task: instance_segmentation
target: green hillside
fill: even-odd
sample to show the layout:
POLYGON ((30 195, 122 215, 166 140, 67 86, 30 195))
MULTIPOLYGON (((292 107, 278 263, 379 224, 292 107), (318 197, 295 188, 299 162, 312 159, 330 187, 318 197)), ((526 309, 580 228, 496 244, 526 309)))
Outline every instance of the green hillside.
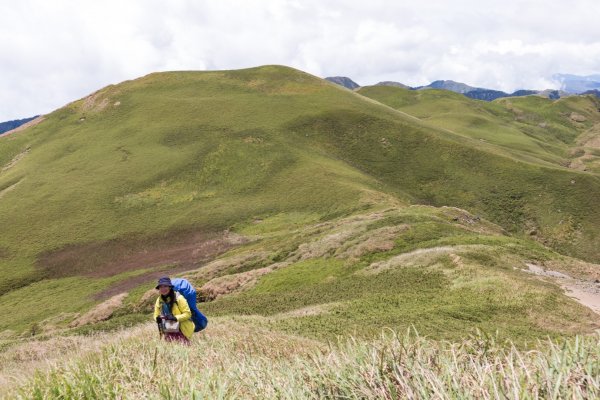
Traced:
MULTIPOLYGON (((539 163, 544 166, 550 163, 561 166, 574 166, 573 160, 583 155, 584 139, 589 136, 596 136, 600 127, 600 101, 594 96, 573 96, 554 101, 547 98, 536 96, 529 96, 499 99, 492 102, 474 100, 453 92, 442 90, 430 90, 416 91, 399 88, 380 86, 362 87, 359 92, 363 95, 419 118, 433 125, 467 137, 478 139, 482 144, 489 143, 487 149, 525 161, 539 163)), ((598 173, 600 170, 594 158, 598 153, 589 148, 591 156, 585 160, 589 171, 598 173)))
POLYGON ((147 319, 154 292, 145 293, 160 274, 186 275, 210 301, 204 308, 210 316, 259 315, 270 329, 325 340, 344 333, 373 338, 385 327, 403 329, 414 325, 421 333, 453 340, 478 327, 522 342, 538 337, 589 332, 599 325, 597 315, 564 295, 561 288, 523 271, 528 263, 560 269, 583 279, 592 279, 595 266, 569 257, 599 262, 597 243, 600 226, 600 178, 594 173, 560 167, 571 145, 590 130, 599 113, 581 106, 576 111, 586 118, 576 132, 561 128, 563 120, 552 116, 570 109, 544 110, 553 129, 547 140, 513 127, 515 112, 499 103, 482 109, 493 123, 503 119, 511 134, 497 142, 476 136, 484 127, 462 132, 459 125, 472 118, 469 103, 454 97, 430 101, 431 110, 448 101, 448 113, 466 116, 455 120, 455 126, 444 126, 422 113, 411 116, 366 97, 289 67, 269 66, 236 71, 159 73, 108 87, 49 114, 38 125, 0 139, 0 236, 1 308, 19 304, 19 320, 0 320, 0 330, 9 341, 31 334, 81 333, 130 325, 147 319), (102 317, 87 312, 98 304, 110 311, 102 317))
MULTIPOLYGON (((595 191, 598 184, 597 161, 598 148, 592 147, 597 145, 600 116, 598 100, 592 96, 572 97, 555 101, 534 96, 501 99, 491 103, 473 100, 452 92, 431 90, 413 91, 399 88, 374 86, 360 89, 360 93, 442 129, 450 136, 455 134, 475 140, 484 154, 463 146, 444 151, 440 145, 423 140, 420 149, 427 153, 427 166, 411 167, 423 174, 427 171, 435 171, 434 175, 422 178, 411 186, 426 185, 418 199, 435 205, 454 204, 473 210, 478 210, 510 231, 527 231, 545 244, 570 253, 596 260, 598 256, 593 244, 597 239, 594 229, 589 223, 598 219, 598 209, 589 190, 595 191), (436 191, 426 190, 433 185, 436 191)), ((411 164, 418 164, 421 156, 412 152, 412 157, 399 157, 400 150, 395 149, 393 157, 408 159, 411 164)), ((375 168, 383 170, 390 165, 386 163, 375 168)), ((401 181, 411 178, 395 176, 401 181)))

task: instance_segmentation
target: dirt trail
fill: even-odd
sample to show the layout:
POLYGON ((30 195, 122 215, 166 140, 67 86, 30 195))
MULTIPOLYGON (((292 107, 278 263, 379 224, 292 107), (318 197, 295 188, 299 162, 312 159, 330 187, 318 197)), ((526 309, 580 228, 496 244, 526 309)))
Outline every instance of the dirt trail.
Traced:
POLYGON ((544 267, 538 265, 527 263, 528 270, 523 269, 523 271, 542 277, 551 278, 559 284, 565 290, 565 294, 600 315, 600 282, 596 281, 586 280, 574 278, 570 276, 560 272, 544 269, 544 267))
POLYGON ((593 292, 581 287, 576 285, 572 286, 565 285, 562 287, 566 290, 566 294, 592 310, 598 314, 600 314, 600 292, 597 291, 593 292))
POLYGON ((10 162, 1 168, 0 172, 3 172, 13 167, 30 152, 30 147, 28 147, 20 153, 15 156, 10 162))
POLYGON ((12 185, 7 187, 7 188, 0 190, 0 199, 6 194, 15 189, 22 181, 21 179, 20 181, 19 181, 12 185))

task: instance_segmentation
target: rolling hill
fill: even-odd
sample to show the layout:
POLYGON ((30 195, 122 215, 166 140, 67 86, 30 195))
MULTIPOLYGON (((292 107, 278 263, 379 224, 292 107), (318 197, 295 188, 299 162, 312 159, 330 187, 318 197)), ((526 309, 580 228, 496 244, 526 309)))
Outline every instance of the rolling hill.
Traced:
POLYGON ((535 276, 536 268, 561 271, 581 283, 599 278, 597 242, 600 228, 600 179, 595 161, 599 102, 592 97, 568 99, 510 98, 484 104, 453 93, 431 90, 418 92, 384 86, 362 88, 357 94, 295 69, 279 66, 268 66, 236 71, 158 73, 104 88, 47 115, 41 123, 0 139, 0 234, 1 308, 20 304, 19 320, 0 320, 0 330, 7 346, 32 335, 43 338, 119 328, 147 321, 154 294, 153 279, 164 274, 187 276, 201 291, 209 318, 259 318, 264 328, 321 341, 349 334, 372 340, 385 327, 402 330, 411 326, 430 337, 457 340, 477 328, 522 342, 545 336, 559 337, 590 332, 599 326, 598 315, 565 295, 557 282, 535 276), (568 168, 578 159, 585 168, 568 168))
POLYGON ((360 93, 409 114, 417 117, 443 129, 487 143, 491 143, 504 151, 504 155, 543 165, 549 162, 558 166, 569 167, 596 173, 600 172, 596 164, 594 144, 587 146, 588 139, 597 135, 600 118, 598 111, 600 104, 593 96, 575 96, 554 101, 549 99, 535 96, 519 97, 500 99, 490 103, 471 100, 447 91, 431 90, 420 92, 373 86, 361 88, 360 93), (576 166, 576 161, 584 152, 588 154, 585 165, 576 166))

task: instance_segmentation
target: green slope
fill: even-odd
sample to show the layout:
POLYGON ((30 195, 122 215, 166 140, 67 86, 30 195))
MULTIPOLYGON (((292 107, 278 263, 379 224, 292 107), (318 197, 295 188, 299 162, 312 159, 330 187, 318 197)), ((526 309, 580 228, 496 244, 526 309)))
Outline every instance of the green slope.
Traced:
MULTIPOLYGON (((383 155, 390 155, 384 160, 369 157, 364 163, 399 182, 399 186, 420 187, 416 192, 418 200, 437 205, 452 204, 478 211, 512 231, 525 231, 533 233, 544 243, 570 253, 598 260, 598 255, 594 243, 597 239, 594 226, 599 216, 595 199, 598 194, 598 174, 560 167, 573 162, 569 155, 577 154, 582 137, 589 143, 600 135, 594 133, 599 123, 598 101, 591 96, 567 98, 556 102, 536 96, 506 99, 491 103, 473 100, 447 91, 413 91, 389 87, 366 87, 359 92, 401 111, 415 116, 432 125, 469 138, 477 139, 483 152, 474 151, 472 147, 451 145, 447 147, 436 141, 414 135, 416 151, 405 147, 407 137, 402 138, 402 146, 391 146, 383 155), (571 118, 573 114, 581 116, 586 120, 578 123, 571 118), (390 159, 399 160, 408 166, 392 165, 390 159), (406 169, 416 176, 406 176, 406 169)), ((351 153, 357 154, 358 149, 346 149, 351 153)), ((592 166, 595 159, 587 159, 592 166)), ((588 147, 587 152, 594 152, 588 147)))
POLYGON ((324 214, 355 206, 361 183, 367 187, 375 181, 341 163, 306 153, 282 133, 279 126, 303 111, 301 107, 316 110, 337 96, 339 92, 313 77, 283 68, 266 68, 243 73, 179 73, 154 75, 106 89, 51 114, 44 123, 21 135, 4 139, 0 164, 4 165, 26 149, 30 149, 20 161, 0 175, 0 188, 14 188, 3 195, 0 211, 0 225, 8 228, 3 233, 0 244, 5 254, 4 270, 13 272, 15 262, 20 264, 20 273, 35 273, 31 263, 43 252, 79 243, 100 242, 132 235, 151 236, 158 232, 183 229, 220 230, 241 219, 258 214, 298 209, 317 210, 324 214), (313 104, 312 98, 322 99, 322 104, 313 104))
POLYGON ((600 218, 600 179, 594 174, 568 170, 555 165, 552 151, 526 161, 508 146, 496 146, 460 132, 450 132, 286 66, 270 66, 237 71, 158 73, 109 87, 47 115, 45 121, 18 134, 0 138, 0 258, 1 286, 0 307, 21 304, 24 310, 19 321, 0 321, 0 329, 22 332, 36 323, 61 329, 98 302, 120 292, 130 292, 124 305, 109 324, 131 323, 131 306, 141 313, 133 318, 148 318, 140 298, 156 274, 187 271, 198 286, 240 277, 261 282, 253 290, 217 299, 208 309, 215 314, 261 313, 268 316, 331 302, 339 318, 298 320, 286 317, 273 321, 273 327, 323 337, 355 329, 358 321, 371 327, 366 333, 373 334, 384 325, 400 327, 419 322, 427 333, 452 337, 479 325, 520 337, 588 331, 594 320, 586 309, 563 296, 558 288, 530 279, 518 270, 528 261, 561 260, 561 256, 520 237, 526 232, 555 250, 599 261, 596 245, 600 218), (462 267, 448 254, 414 264, 413 269, 361 276, 371 265, 417 249, 479 245, 462 267), (358 247, 342 239, 326 251, 301 252, 328 232, 335 236, 339 228, 356 241, 366 242, 359 234, 389 232, 388 241, 336 257, 337 246, 358 247), (462 207, 480 216, 463 212, 448 218, 443 209, 406 207, 410 203, 462 207), (408 281, 425 291, 423 297, 403 294, 408 281), (545 325, 535 318, 558 310, 562 316, 545 325), (370 218, 374 212, 384 216, 365 227, 351 219, 370 218), (520 281, 523 290, 506 300, 504 293, 520 281), (363 302, 371 311, 358 320, 355 312, 363 302), (472 227, 460 221, 465 215, 476 224, 472 227), (295 278, 299 292, 289 292, 295 278), (204 264, 224 253, 216 263, 204 264))
POLYGON ((573 96, 556 101, 536 96, 530 96, 499 99, 493 102, 477 101, 453 92, 442 90, 415 91, 399 88, 379 86, 372 86, 359 89, 361 94, 426 121, 431 124, 471 138, 495 145, 495 151, 521 160, 540 163, 545 166, 549 163, 569 167, 580 144, 578 140, 600 123, 600 102, 593 96, 573 96))

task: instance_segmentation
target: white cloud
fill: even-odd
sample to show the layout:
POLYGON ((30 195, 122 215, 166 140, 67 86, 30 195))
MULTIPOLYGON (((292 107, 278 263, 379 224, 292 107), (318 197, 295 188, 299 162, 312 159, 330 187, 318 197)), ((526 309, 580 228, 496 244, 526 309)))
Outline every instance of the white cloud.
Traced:
POLYGON ((413 85, 422 85, 437 79, 451 79, 473 85, 510 91, 520 88, 544 88, 557 83, 551 81, 552 74, 559 72, 581 74, 600 73, 600 3, 595 0, 549 1, 527 0, 508 2, 504 0, 410 1, 391 2, 382 0, 363 1, 271 0, 187 0, 69 1, 21 0, 17 2, 1 1, 0 10, 0 121, 48 112, 106 85, 161 70, 233 69, 266 64, 286 64, 320 76, 345 75, 364 85, 383 80, 394 80, 413 85))

